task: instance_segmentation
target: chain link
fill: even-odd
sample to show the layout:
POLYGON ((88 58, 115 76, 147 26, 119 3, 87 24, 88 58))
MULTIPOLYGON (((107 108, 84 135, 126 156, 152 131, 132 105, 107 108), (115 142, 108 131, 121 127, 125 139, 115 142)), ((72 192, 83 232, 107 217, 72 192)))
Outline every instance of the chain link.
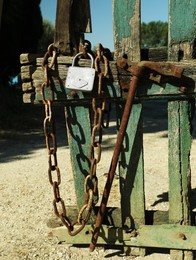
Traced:
MULTIPOLYGON (((95 98, 92 99, 92 108, 94 115, 93 122, 93 126, 91 134, 90 155, 90 166, 89 175, 86 176, 84 184, 84 191, 86 195, 85 203, 80 210, 76 221, 72 224, 67 215, 64 201, 61 197, 60 193, 61 175, 57 160, 57 152, 56 131, 54 115, 52 106, 54 99, 54 94, 52 82, 50 79, 50 71, 56 60, 56 52, 52 43, 48 48, 43 60, 42 66, 44 71, 44 81, 42 85, 42 100, 45 106, 44 133, 45 134, 46 146, 48 153, 48 179, 53 189, 54 197, 53 202, 54 212, 57 217, 61 219, 62 223, 66 226, 70 235, 74 236, 81 231, 89 220, 93 207, 98 201, 98 180, 96 174, 97 164, 100 162, 101 156, 102 128, 103 124, 103 112, 105 111, 106 103, 105 97, 102 100, 99 104, 95 98), (49 98, 46 97, 46 89, 49 89, 49 98), (50 65, 48 63, 48 59, 52 57, 50 65)), ((98 55, 95 61, 95 65, 99 80, 98 85, 98 96, 102 98, 102 79, 108 74, 108 64, 107 59, 100 50, 102 49, 99 46, 98 55), (101 71, 99 64, 103 59, 105 67, 104 75, 101 71)))
POLYGON ((102 128, 104 124, 103 121, 103 114, 105 110, 106 105, 106 101, 102 87, 102 84, 103 78, 107 76, 108 72, 108 62, 107 58, 103 55, 103 48, 101 44, 99 44, 97 50, 97 56, 95 59, 95 69, 98 75, 98 99, 93 97, 92 101, 93 121, 93 125, 91 133, 90 154, 90 170, 89 174, 86 178, 85 183, 85 189, 87 192, 88 188, 88 183, 90 179, 92 181, 91 182, 94 198, 93 202, 95 205, 98 201, 98 180, 96 174, 97 166, 101 159, 101 155, 102 149, 101 150, 102 138, 102 128), (100 65, 100 62, 103 62, 105 71, 102 73, 100 65))

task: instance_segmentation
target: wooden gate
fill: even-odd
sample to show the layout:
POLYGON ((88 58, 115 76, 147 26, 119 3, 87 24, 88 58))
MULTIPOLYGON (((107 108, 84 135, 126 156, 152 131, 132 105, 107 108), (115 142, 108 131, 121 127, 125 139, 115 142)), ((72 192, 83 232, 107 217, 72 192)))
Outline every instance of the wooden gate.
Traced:
MULTIPOLYGON (((126 149, 122 149, 119 162, 121 209, 107 209, 113 219, 112 224, 106 213, 107 222, 103 223, 98 244, 105 244, 120 245, 131 248, 133 254, 137 250, 136 254, 145 255, 147 247, 170 249, 171 259, 193 259, 193 254, 196 249, 196 239, 195 216, 191 204, 191 172, 190 157, 192 134, 191 121, 192 123, 195 100, 196 64, 196 38, 195 23, 196 1, 169 0, 169 39, 167 60, 175 66, 184 68, 183 76, 179 79, 169 76, 160 75, 152 70, 147 70, 147 76, 141 78, 138 87, 126 132, 126 138, 123 145, 126 149), (143 141, 143 134, 142 115, 143 103, 147 100, 159 101, 166 100, 168 107, 168 164, 169 186, 169 207, 168 216, 156 223, 155 218, 160 212, 148 212, 145 207, 143 141), (151 214, 151 222, 147 221, 151 214), (123 227, 129 227, 129 232, 123 227)), ((72 41, 78 52, 79 44, 83 39, 83 33, 90 28, 89 19, 83 19, 83 27, 72 36, 68 21, 73 18, 67 10, 71 10, 70 1, 64 0, 57 0, 57 13, 55 37, 55 45, 65 55, 59 55, 55 67, 52 71, 52 79, 54 83, 55 101, 64 103, 67 111, 66 115, 70 113, 75 116, 73 121, 67 116, 67 122, 73 173, 77 198, 77 208, 81 209, 85 196, 80 184, 84 183, 85 175, 80 172, 89 172, 89 162, 83 158, 88 158, 90 143, 90 135, 91 129, 89 117, 89 106, 91 106, 91 99, 96 93, 87 94, 80 92, 74 95, 66 92, 65 83, 67 68, 71 65, 73 57, 67 55, 74 52, 67 43, 72 41), (78 128, 83 140, 74 138, 74 134, 78 134, 78 128), (76 160, 79 154, 80 159, 76 160)), ((109 61, 109 73, 103 82, 107 100, 117 107, 118 115, 117 122, 120 122, 127 95, 130 80, 132 76, 129 70, 132 64, 141 64, 142 51, 140 47, 140 0, 113 0, 114 42, 114 61, 109 61), (129 59, 121 58, 125 53, 129 59)), ((36 58, 36 65, 31 62, 31 55, 22 54, 21 56, 24 102, 30 102, 39 103, 42 99, 41 86, 43 82, 42 58, 36 58)), ((69 236, 65 228, 60 228, 52 231, 61 240, 71 244, 89 244, 91 240, 92 226, 88 225, 76 236, 69 236)), ((149 49, 145 60, 152 61, 155 52, 155 60, 158 61, 160 49, 149 49)), ((90 17, 88 1, 83 1, 86 5, 86 17, 90 17)), ((82 66, 89 64, 88 60, 81 60, 78 65, 82 66)), ((162 55, 160 61, 164 60, 162 55)), ((50 94, 45 92, 45 96, 50 94)), ((96 220, 96 210, 94 218, 96 220)))

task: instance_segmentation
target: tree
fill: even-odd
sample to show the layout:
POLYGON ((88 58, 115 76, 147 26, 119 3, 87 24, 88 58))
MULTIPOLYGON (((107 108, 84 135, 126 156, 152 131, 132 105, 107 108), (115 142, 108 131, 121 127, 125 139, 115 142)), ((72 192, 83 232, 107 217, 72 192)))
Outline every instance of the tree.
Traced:
POLYGON ((155 21, 151 21, 153 22, 146 23, 142 22, 141 27, 141 47, 144 48, 156 47, 167 46, 168 38, 168 24, 167 22, 155 21))
POLYGON ((13 87, 9 86, 9 81, 11 77, 20 74, 20 53, 36 53, 37 51, 38 42, 41 37, 43 32, 42 25, 42 18, 40 8, 40 4, 41 0, 3 0, 3 8, 1 16, 0 39, 0 109, 0 128, 6 126, 10 127, 14 123, 14 119, 18 110, 19 114, 18 120, 20 118, 20 113, 22 113, 22 93, 20 88, 20 90, 13 87), (20 111, 19 106, 21 109, 20 111))
POLYGON ((39 5, 41 0, 6 0, 3 4, 3 8, 1 20, 0 37, 0 48, 1 52, 0 67, 0 80, 5 82, 9 75, 19 73, 20 69, 20 65, 19 58, 21 53, 37 53, 37 48, 38 42, 43 32, 42 25, 42 18, 40 9, 39 5))
POLYGON ((53 43, 54 39, 54 25, 46 19, 43 19, 43 33, 41 39, 39 40, 38 47, 38 53, 43 54, 46 52, 48 46, 52 43, 53 43))

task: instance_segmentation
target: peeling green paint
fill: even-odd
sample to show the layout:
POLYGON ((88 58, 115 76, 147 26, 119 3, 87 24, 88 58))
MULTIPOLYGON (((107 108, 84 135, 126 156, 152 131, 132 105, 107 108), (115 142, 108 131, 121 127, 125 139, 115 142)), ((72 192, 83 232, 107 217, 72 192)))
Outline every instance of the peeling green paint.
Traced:
POLYGON ((194 0, 169 0, 169 21, 170 25, 169 29, 170 31, 171 43, 173 42, 188 41, 193 41, 196 36, 196 30, 195 26, 196 18, 196 1, 194 0))
POLYGON ((115 58, 121 56, 126 53, 130 60, 136 61, 140 61, 140 25, 140 0, 113 0, 113 22, 114 40, 115 54, 115 58))
POLYGON ((113 12, 114 21, 114 25, 117 29, 118 32, 116 36, 116 40, 119 42, 124 38, 130 37, 131 35, 130 24, 126 21, 130 21, 134 14, 135 10, 136 0, 128 0, 130 1, 124 0, 114 0, 114 7, 115 7, 113 12))

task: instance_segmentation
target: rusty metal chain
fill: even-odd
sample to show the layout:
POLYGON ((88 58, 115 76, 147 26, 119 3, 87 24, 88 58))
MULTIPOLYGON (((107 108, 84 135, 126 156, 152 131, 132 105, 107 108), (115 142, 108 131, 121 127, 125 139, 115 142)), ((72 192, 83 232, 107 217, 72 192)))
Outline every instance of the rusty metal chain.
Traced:
POLYGON ((73 229, 71 223, 67 217, 66 212, 65 204, 63 199, 61 198, 60 193, 59 187, 61 183, 61 179, 60 170, 58 166, 57 159, 57 153, 56 132, 55 121, 54 117, 52 104, 54 100, 54 93, 52 84, 50 80, 50 71, 55 62, 56 58, 56 52, 53 46, 54 45, 50 45, 44 57, 42 65, 44 72, 44 81, 42 85, 42 100, 45 106, 44 132, 45 136, 46 143, 46 147, 48 152, 48 178, 50 183, 53 188, 54 197, 53 204, 55 215, 61 219, 63 223, 68 229, 71 232, 73 229), (48 100, 45 95, 45 90, 48 88, 50 91, 50 96, 48 100), (48 65, 48 58, 52 57, 51 63, 48 65), (56 173, 56 180, 54 174, 54 173, 56 173), (59 209, 61 204, 61 210, 59 209))
MULTIPOLYGON (((54 92, 52 82, 50 78, 51 67, 55 64, 57 53, 52 43, 48 48, 48 49, 44 57, 42 65, 44 72, 44 81, 42 85, 42 100, 45 106, 44 133, 45 134, 46 146, 48 153, 48 178, 50 183, 53 188, 54 197, 53 202, 54 212, 57 217, 61 219, 62 223, 66 226, 70 235, 74 236, 80 232, 84 228, 90 217, 93 206, 98 202, 98 180, 96 174, 97 164, 100 162, 101 156, 102 129, 103 125, 103 114, 106 109, 106 100, 103 96, 102 89, 102 79, 108 74, 108 61, 101 51, 101 44, 98 48, 98 54, 95 61, 95 65, 99 80, 98 83, 98 97, 103 98, 98 102, 94 97, 92 100, 92 108, 94 115, 93 122, 93 126, 91 134, 90 155, 90 168, 89 175, 85 178, 84 187, 84 191, 86 195, 85 202, 80 210, 76 221, 72 223, 67 216, 66 211, 65 203, 60 194, 61 175, 57 160, 57 150, 56 133, 55 120, 53 110, 54 92), (101 71, 99 64, 100 60, 104 62, 105 70, 104 75, 101 71), (45 96, 46 89, 49 89, 49 99, 45 96), (48 59, 52 57, 49 65, 48 59)), ((108 125, 108 119, 105 125, 108 125)))
MULTIPOLYGON (((97 98, 93 98, 92 101, 93 121, 93 125, 91 133, 90 154, 90 170, 89 174, 86 178, 85 185, 88 186, 88 181, 94 182, 93 183, 93 189, 92 189, 94 197, 93 204, 96 204, 98 201, 98 180, 96 174, 97 166, 101 159, 101 155, 102 149, 101 151, 102 137, 102 129, 104 124, 103 121, 104 121, 103 114, 105 112, 106 108, 106 98, 104 97, 104 93, 102 87, 102 82, 103 78, 107 76, 108 72, 108 62, 107 58, 103 55, 102 47, 99 43, 97 50, 97 56, 95 59, 95 69, 98 75, 98 93, 97 98), (103 74, 100 66, 100 62, 103 62, 105 70, 103 74)), ((106 126, 110 125, 107 121, 106 126)), ((107 120, 109 120, 109 117, 107 117, 107 120)))
MULTIPOLYGON (((104 54, 104 49, 102 45, 100 44, 99 43, 97 50, 97 56, 95 59, 95 70, 97 71, 98 75, 98 96, 100 97, 104 97, 104 92, 102 88, 102 82, 104 78, 108 75, 108 60, 106 56, 104 54), (102 62, 104 65, 104 71, 103 73, 100 66, 100 62, 102 62)), ((103 128, 107 128, 109 127, 110 115, 111 108, 111 104, 110 102, 106 102, 106 98, 105 97, 102 101, 101 107, 102 113, 102 126, 103 128)))
POLYGON ((66 212, 65 202, 61 197, 59 187, 61 183, 61 176, 57 161, 57 152, 56 131, 54 115, 52 106, 54 99, 54 94, 53 87, 52 83, 50 79, 50 73, 51 69, 55 62, 56 58, 56 52, 54 46, 50 45, 44 57, 42 65, 44 72, 44 81, 42 85, 42 100, 45 106, 44 132, 45 136, 46 143, 46 147, 48 152, 48 178, 50 183, 53 188, 54 198, 53 202, 54 212, 57 217, 61 219, 62 223, 66 226, 70 235, 73 236, 77 234, 82 230, 89 219, 92 209, 93 193, 96 193, 97 183, 96 179, 93 190, 87 188, 88 179, 85 181, 85 185, 84 189, 86 194, 85 205, 80 209, 77 219, 73 224, 68 218, 66 212), (49 98, 46 98, 45 92, 48 87, 50 94, 49 98), (48 63, 48 58, 52 57, 50 65, 48 63), (85 216, 83 216, 85 212, 85 216))

